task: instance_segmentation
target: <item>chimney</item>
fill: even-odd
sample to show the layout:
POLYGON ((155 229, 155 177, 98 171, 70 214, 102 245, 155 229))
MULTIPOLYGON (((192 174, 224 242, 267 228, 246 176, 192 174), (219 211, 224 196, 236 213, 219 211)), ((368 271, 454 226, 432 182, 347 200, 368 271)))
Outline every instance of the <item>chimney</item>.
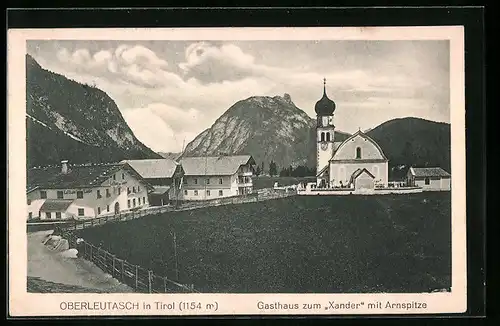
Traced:
POLYGON ((62 160, 61 163, 62 168, 61 170, 62 174, 67 174, 68 172, 68 160, 62 160))

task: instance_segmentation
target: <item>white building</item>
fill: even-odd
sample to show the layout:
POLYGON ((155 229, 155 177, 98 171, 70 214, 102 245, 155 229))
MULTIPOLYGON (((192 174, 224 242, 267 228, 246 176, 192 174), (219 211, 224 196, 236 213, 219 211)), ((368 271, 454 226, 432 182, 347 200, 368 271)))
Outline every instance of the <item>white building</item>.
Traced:
POLYGON ((451 191, 451 175, 443 169, 439 167, 432 167, 422 168, 410 167, 407 174, 406 180, 408 186, 415 186, 422 187, 424 191, 451 191))
POLYGON ((163 206, 174 201, 180 197, 180 188, 184 171, 181 164, 171 159, 146 159, 142 160, 126 160, 121 163, 128 163, 146 182, 154 187, 153 191, 149 193, 149 203, 153 206, 163 206))
POLYGON ((181 186, 182 200, 207 200, 249 194, 253 192, 253 188, 252 177, 254 173, 255 160, 249 155, 238 155, 236 156, 198 157, 185 157, 180 160, 184 173, 183 182, 181 186))
POLYGON ((330 100, 326 94, 326 79, 325 81, 323 97, 315 104, 315 111, 317 115, 317 180, 316 187, 322 188, 346 187, 360 189, 372 189, 376 187, 387 187, 388 183, 388 160, 379 145, 367 135, 360 130, 342 142, 336 142, 335 137, 334 112, 336 108, 334 101, 330 100), (363 178, 364 182, 355 182, 359 178, 363 178))
POLYGON ((107 214, 115 214, 148 206, 148 192, 154 189, 127 164, 105 164, 69 165, 67 161, 62 161, 61 166, 43 167, 29 169, 27 176, 27 213, 28 219, 67 219, 71 218, 80 219, 92 218, 107 214))

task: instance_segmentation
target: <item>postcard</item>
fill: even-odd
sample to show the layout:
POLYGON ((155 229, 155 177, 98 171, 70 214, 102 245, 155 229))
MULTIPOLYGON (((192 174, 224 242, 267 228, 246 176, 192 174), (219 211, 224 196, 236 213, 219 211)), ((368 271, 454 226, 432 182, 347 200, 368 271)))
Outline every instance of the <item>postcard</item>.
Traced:
POLYGON ((464 58, 464 26, 401 27, 58 29, 12 29, 8 31, 8 233, 9 307, 11 316, 267 315, 352 315, 461 313, 467 310, 464 58))

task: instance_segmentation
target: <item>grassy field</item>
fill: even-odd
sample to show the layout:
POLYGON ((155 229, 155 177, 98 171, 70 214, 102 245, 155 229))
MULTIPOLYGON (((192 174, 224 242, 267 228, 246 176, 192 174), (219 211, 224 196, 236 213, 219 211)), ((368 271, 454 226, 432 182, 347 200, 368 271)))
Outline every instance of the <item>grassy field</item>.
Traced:
POLYGON ((451 287, 451 203, 450 192, 386 196, 298 196, 256 203, 221 206, 154 216, 85 230, 80 233, 83 238, 97 244, 134 263, 175 279, 172 231, 176 232, 179 273, 179 281, 193 285, 201 292, 250 293, 267 292, 293 293, 386 292, 422 292, 451 287))

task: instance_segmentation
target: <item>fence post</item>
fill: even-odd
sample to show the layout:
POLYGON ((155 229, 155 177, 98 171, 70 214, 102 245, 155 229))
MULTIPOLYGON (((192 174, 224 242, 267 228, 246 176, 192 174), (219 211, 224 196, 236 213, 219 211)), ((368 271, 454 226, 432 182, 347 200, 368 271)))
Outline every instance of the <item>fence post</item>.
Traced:
POLYGON ((94 224, 94 219, 91 219, 91 225, 93 228, 94 224))
POLYGON ((164 293, 167 293, 167 278, 166 277, 162 278, 164 279, 164 293))
POLYGON ((77 225, 76 220, 74 220, 73 223, 74 230, 76 231, 76 227, 77 229, 76 225, 76 223, 77 225))
POLYGON ((149 289, 149 293, 152 293, 152 271, 148 270, 148 281, 149 289))
POLYGON ((121 280, 123 283, 124 279, 124 260, 121 260, 121 280))
POLYGON ((94 245, 90 244, 90 261, 93 262, 93 246, 94 245))
POLYGON ((135 288, 137 291, 138 287, 138 265, 136 265, 135 268, 135 288))

